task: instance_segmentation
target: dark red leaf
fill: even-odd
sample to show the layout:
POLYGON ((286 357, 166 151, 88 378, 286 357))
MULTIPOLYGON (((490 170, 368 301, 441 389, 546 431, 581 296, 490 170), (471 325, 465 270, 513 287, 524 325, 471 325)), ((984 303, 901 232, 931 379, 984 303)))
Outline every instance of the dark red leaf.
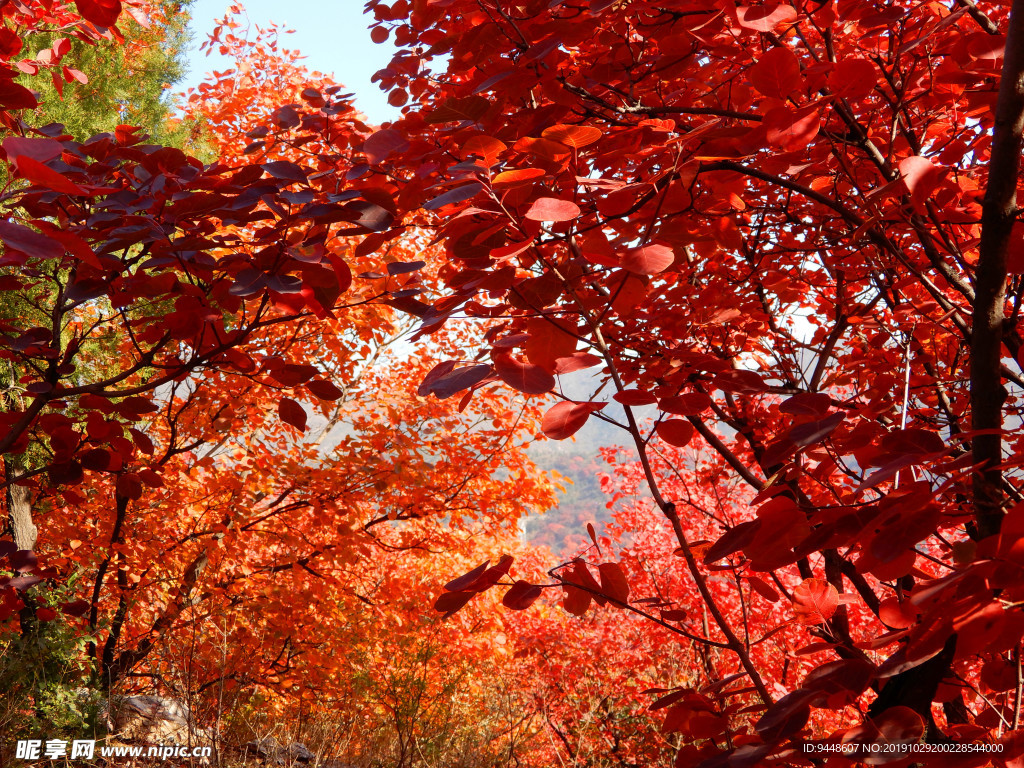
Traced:
POLYGON ((329 381, 323 380, 314 380, 308 382, 306 385, 307 390, 319 399, 330 401, 336 401, 342 398, 344 393, 336 385, 329 381))
POLYGON ((64 247, 54 239, 34 231, 25 226, 7 221, 0 221, 0 239, 5 247, 19 251, 27 256, 45 259, 60 259, 64 253, 64 247))
POLYGON ((627 604, 630 592, 629 584, 620 565, 616 563, 603 563, 598 566, 601 579, 601 592, 619 603, 627 604))
POLYGON ((278 408, 278 413, 280 418, 283 422, 292 426, 302 431, 305 431, 307 419, 307 414, 301 405, 297 402, 289 398, 281 398, 278 408))
POLYGON ((440 595, 436 600, 434 604, 435 610, 444 613, 444 618, 448 618, 467 604, 477 592, 470 591, 457 591, 453 592, 446 592, 440 595))
POLYGON ((474 182, 456 187, 433 198, 421 206, 427 210, 436 210, 445 206, 463 202, 477 195, 483 188, 479 182, 474 182))
POLYGON ((444 588, 449 591, 462 591, 468 589, 487 569, 490 564, 489 559, 465 574, 447 583, 444 588))
POLYGON ((301 167, 292 162, 283 160, 264 163, 261 167, 274 178, 285 180, 305 183, 307 180, 307 174, 301 167))
POLYGON ((84 615, 88 612, 90 606, 88 602, 84 600, 75 600, 61 605, 61 611, 66 615, 74 617, 80 617, 84 615))
POLYGON ((525 610, 537 600, 542 593, 542 588, 522 580, 517 580, 513 585, 505 594, 502 599, 502 603, 507 607, 513 610, 525 610))

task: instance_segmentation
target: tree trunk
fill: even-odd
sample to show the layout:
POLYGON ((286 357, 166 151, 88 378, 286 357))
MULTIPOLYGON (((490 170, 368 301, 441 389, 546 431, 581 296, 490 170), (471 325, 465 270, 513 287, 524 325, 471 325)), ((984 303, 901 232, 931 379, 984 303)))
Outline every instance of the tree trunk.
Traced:
POLYGON ((14 542, 19 550, 33 550, 37 541, 38 531, 32 519, 31 491, 27 488, 13 483, 25 474, 24 466, 20 459, 7 454, 4 458, 6 487, 6 500, 8 517, 6 526, 13 536, 14 542))
POLYGON ((972 429, 990 432, 973 437, 972 448, 975 463, 981 465, 973 480, 975 537, 981 539, 998 533, 1003 514, 1002 464, 1002 410, 1006 395, 1001 376, 1001 364, 1008 249, 1012 229, 1018 213, 1017 190, 1024 119, 1024 0, 1014 0, 1009 17, 1005 54, 997 102, 988 180, 983 204, 981 237, 975 283, 971 346, 971 399, 972 429))

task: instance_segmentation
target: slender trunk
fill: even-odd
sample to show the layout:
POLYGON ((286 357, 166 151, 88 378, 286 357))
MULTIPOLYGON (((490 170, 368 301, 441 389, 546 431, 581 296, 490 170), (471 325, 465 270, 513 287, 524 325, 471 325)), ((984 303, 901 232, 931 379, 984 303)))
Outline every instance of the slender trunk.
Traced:
POLYGON ((975 462, 980 465, 973 482, 974 508, 977 539, 998 534, 1003 513, 1002 464, 1002 410, 1006 394, 1000 375, 1007 266, 1007 251, 1014 222, 1017 216, 1017 190, 1024 119, 1024 0, 1014 0, 1009 17, 1004 61, 996 109, 989 173, 982 213, 982 229, 975 283, 971 345, 971 405, 973 429, 991 432, 973 437, 972 448, 975 462))
POLYGON ((27 487, 14 484, 16 480, 25 474, 25 468, 19 457, 8 455, 4 457, 6 487, 6 501, 8 517, 7 526, 12 534, 15 544, 19 550, 34 550, 38 534, 37 528, 32 519, 32 513, 31 492, 27 487))

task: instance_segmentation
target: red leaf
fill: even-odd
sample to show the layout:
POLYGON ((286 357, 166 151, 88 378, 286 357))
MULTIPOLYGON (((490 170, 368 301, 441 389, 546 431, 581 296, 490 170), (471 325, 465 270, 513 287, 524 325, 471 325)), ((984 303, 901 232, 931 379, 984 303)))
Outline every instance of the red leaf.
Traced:
POLYGON ((762 6, 742 6, 737 8, 737 18, 740 26, 749 29, 766 33, 773 32, 778 25, 796 21, 798 12, 791 6, 783 4, 767 4, 762 6))
POLYGON ((671 248, 663 245, 653 244, 629 250, 622 257, 621 266, 628 271, 636 274, 651 275, 662 272, 673 264, 675 257, 671 248))
POLYGON ((559 358, 556 364, 555 373, 561 375, 596 366, 604 362, 602 358, 587 352, 576 352, 568 357, 559 358))
POLYGON ((604 605, 607 601, 599 595, 602 591, 601 586, 590 571, 586 563, 581 559, 578 558, 573 561, 573 565, 571 569, 562 573, 561 576, 564 581, 583 587, 591 591, 586 593, 591 595, 598 605, 604 605))
POLYGON ((914 605, 908 601, 901 602, 897 597, 890 597, 882 601, 879 606, 879 619, 886 625, 895 629, 907 629, 915 624, 918 611, 914 605))
POLYGON ((705 553, 704 560, 706 564, 714 563, 732 554, 749 545, 755 538, 761 526, 761 520, 751 520, 739 524, 725 532, 705 553))
POLYGON ((507 574, 514 560, 513 556, 503 555, 495 566, 488 568, 489 560, 483 563, 467 573, 445 585, 445 589, 449 591, 458 591, 481 592, 490 588, 503 576, 507 574))
POLYGON ((462 147, 461 157, 468 158, 472 155, 482 159, 489 166, 497 162, 498 158, 508 147, 502 142, 490 136, 479 135, 469 139, 462 147))
POLYGON ((780 740, 793 735, 800 731, 807 722, 810 712, 810 701, 818 696, 817 692, 798 688, 784 696, 774 703, 754 725, 755 730, 766 740, 780 740))
POLYGON ((689 443, 695 433, 695 429, 692 424, 688 421, 680 419, 672 419, 660 422, 656 427, 656 431, 659 437, 671 445, 678 447, 684 447, 689 443))
POLYGON ((84 195, 88 193, 82 188, 57 172, 29 156, 23 155, 16 159, 15 164, 19 173, 24 179, 53 191, 74 195, 84 195))
POLYGON ((60 228, 49 222, 39 221, 36 225, 42 233, 63 245, 66 251, 90 266, 99 269, 103 268, 95 253, 86 241, 74 233, 60 228))
POLYGON ((614 400, 624 405, 633 406, 640 406, 653 404, 657 402, 657 398, 652 394, 644 390, 636 389, 629 389, 616 392, 613 396, 614 400))
POLYGON ((88 77, 80 70, 67 66, 63 66, 62 71, 67 82, 74 80, 83 84, 88 84, 88 77))
POLYGON ((23 44, 19 36, 14 32, 6 27, 0 27, 0 58, 9 60, 13 58, 22 50, 23 44))
POLYGON ((702 695, 687 691, 679 704, 668 709, 662 729, 663 733, 682 733, 687 740, 692 740, 712 738, 722 733, 728 727, 728 720, 716 711, 710 701, 702 695))
POLYGON ((10 161, 15 162, 22 157, 29 157, 41 163, 47 162, 60 156, 63 150, 62 146, 58 141, 48 138, 29 138, 17 136, 9 136, 2 141, 2 147, 10 161))
POLYGON ((53 239, 21 225, 6 221, 0 221, 0 239, 6 247, 23 253, 27 256, 48 259, 60 259, 64 253, 64 247, 53 239))
POLYGON ((537 600, 542 593, 542 588, 522 580, 517 580, 513 585, 505 594, 502 599, 502 604, 513 610, 525 610, 537 600))
POLYGON ((815 578, 811 578, 804 581, 793 590, 793 608, 798 622, 807 625, 814 625, 823 623, 831 618, 835 613, 839 604, 839 596, 837 590, 829 583, 815 578))
POLYGON ((569 357, 575 352, 578 341, 575 334, 576 328, 567 321, 553 316, 531 318, 527 323, 528 338, 524 350, 524 354, 530 362, 552 373, 556 370, 559 359, 569 357))
POLYGON ((774 603, 780 601, 780 596, 771 586, 761 579, 751 575, 748 579, 750 585, 753 590, 770 602, 774 603))
POLYGON ((627 604, 630 592, 629 584, 620 566, 616 563, 603 563, 598 566, 601 580, 601 592, 619 603, 627 604))
POLYGON ((580 403, 565 401, 552 406, 546 413, 542 422, 542 431, 548 437, 555 440, 562 440, 571 436, 584 426, 591 413, 604 407, 605 403, 580 403))
POLYGON ((553 389, 555 383, 554 376, 539 366, 520 362, 508 355, 495 356, 495 372, 508 385, 526 394, 543 394, 553 389))
POLYGON ((302 431, 305 431, 307 415, 302 406, 296 401, 289 398, 282 398, 279 403, 278 412, 280 418, 283 422, 292 426, 302 431))
POLYGON ((467 589, 471 589, 480 592, 484 591, 495 585, 502 577, 507 575, 514 561, 513 557, 509 555, 503 555, 495 565, 488 569, 475 580, 467 589))
POLYGON ((112 27, 116 23, 121 11, 121 2, 117 0, 75 0, 75 4, 81 16, 98 27, 112 27))
POLYGON ((447 98, 442 106, 430 113, 426 118, 427 123, 459 122, 464 121, 475 121, 481 118, 486 112, 491 103, 485 97, 475 95, 462 98, 447 98))
POLYGON ((143 494, 143 486, 140 478, 135 473, 129 473, 118 476, 115 485, 117 493, 122 496, 132 500, 137 500, 141 498, 143 494))
POLYGON ((665 412, 680 415, 697 415, 712 406, 713 402, 709 396, 702 392, 693 392, 662 399, 659 403, 659 409, 665 412))
POLYGON ((789 398, 780 404, 779 408, 780 412, 796 415, 810 415, 820 418, 826 415, 831 405, 831 398, 827 395, 820 393, 813 393, 801 392, 789 398))
POLYGON ((739 369, 731 369, 717 374, 714 379, 715 385, 728 392, 747 394, 767 391, 769 388, 758 373, 749 370, 739 369))
POLYGON ((801 73, 798 59, 790 49, 784 46, 780 46, 771 49, 759 57, 754 65, 748 71, 748 78, 755 88, 765 96, 786 99, 790 93, 801 85, 801 73))
POLYGON ((945 170, 935 165, 927 158, 919 156, 911 156, 902 160, 899 165, 900 174, 915 203, 922 204, 932 193, 945 174, 945 170))
POLYGON ((33 93, 27 88, 13 81, 14 79, 0 78, 0 108, 7 110, 20 109, 35 109, 38 105, 38 101, 33 93))
POLYGON ((384 129, 371 134, 365 141, 363 145, 363 151, 366 155, 369 162, 373 164, 379 163, 395 153, 402 152, 409 148, 409 142, 401 132, 391 129, 384 129))
POLYGON ((538 221, 545 221, 560 222, 573 220, 580 215, 581 209, 573 202, 550 197, 542 197, 535 201, 525 215, 527 219, 538 221))
POLYGON ((840 98, 853 99, 859 99, 868 95, 876 85, 878 73, 875 67, 869 60, 855 57, 843 58, 837 62, 828 79, 828 83, 834 94, 840 98))
POLYGON ((820 126, 820 116, 817 109, 813 107, 799 110, 794 110, 787 107, 778 107, 771 110, 765 115, 763 123, 766 129, 766 138, 769 143, 780 148, 785 151, 797 151, 807 146, 818 134, 820 126))

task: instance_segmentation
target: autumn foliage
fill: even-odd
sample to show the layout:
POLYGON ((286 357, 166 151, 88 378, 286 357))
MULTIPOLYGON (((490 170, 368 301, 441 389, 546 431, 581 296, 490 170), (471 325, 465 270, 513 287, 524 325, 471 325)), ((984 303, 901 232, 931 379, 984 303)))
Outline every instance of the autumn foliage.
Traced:
MULTIPOLYGON (((1016 202, 1024 111, 1024 5, 800 2, 756 5, 602 1, 370 0, 371 39, 397 46, 391 64, 376 76, 402 118, 371 127, 328 77, 304 72, 270 30, 246 37, 237 16, 226 17, 209 43, 235 53, 238 64, 190 95, 188 112, 206 123, 221 160, 207 165, 125 128, 81 143, 31 122, 34 95, 10 76, 0 93, 7 128, 0 322, 11 379, 2 416, 8 511, 20 551, 36 524, 56 574, 84 568, 86 589, 64 609, 87 623, 97 678, 110 689, 137 673, 189 677, 188 687, 269 689, 284 702, 295 688, 351 693, 369 658, 388 659, 392 626, 410 627, 406 640, 431 659, 440 637, 468 681, 420 688, 455 703, 458 688, 506 714, 494 763, 713 766, 848 764, 1018 765, 1020 758, 1024 489, 1022 469, 1021 233, 1016 202), (516 541, 516 519, 551 504, 551 487, 523 453, 532 434, 563 441, 598 419, 620 427, 629 451, 605 450, 611 524, 579 532, 580 548, 559 556, 516 541), (187 637, 205 621, 221 629, 197 644, 187 637)), ((9 24, 59 27, 86 39, 111 34, 121 4, 89 1, 9 24)), ((393 706, 398 765, 413 765, 424 734, 393 706)), ((33 609, 25 574, 7 584, 2 604, 33 609)), ((372 683, 392 691, 405 657, 372 683)), ((13 570, 30 572, 26 554, 11 552, 13 570)))

